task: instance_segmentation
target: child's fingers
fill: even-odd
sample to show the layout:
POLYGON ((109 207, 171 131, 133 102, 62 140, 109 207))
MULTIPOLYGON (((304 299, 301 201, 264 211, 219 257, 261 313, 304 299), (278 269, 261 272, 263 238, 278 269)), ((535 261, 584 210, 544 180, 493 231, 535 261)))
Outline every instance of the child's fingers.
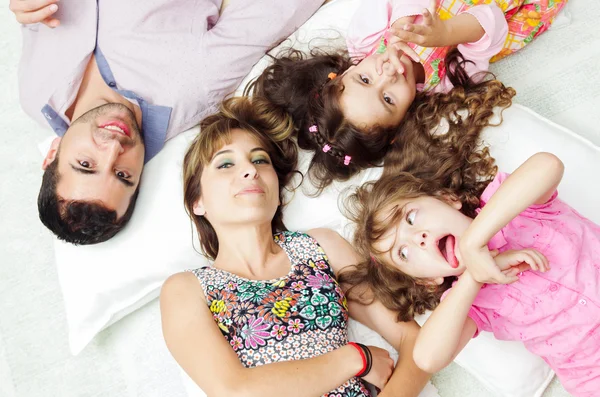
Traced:
POLYGON ((394 73, 394 75, 396 70, 399 74, 404 72, 404 67, 400 60, 401 52, 398 53, 394 55, 391 55, 389 61, 393 67, 394 73))
POLYGON ((414 49, 410 47, 407 43, 401 41, 396 44, 398 50, 400 50, 415 62, 420 62, 420 59, 418 55, 414 49))
POLYGON ((389 51, 387 51, 376 58, 376 71, 380 76, 383 72, 383 67, 385 63, 389 60, 389 51))
POLYGON ((415 29, 415 25, 406 25, 406 28, 401 30, 395 30, 394 33, 400 40, 404 42, 408 42, 417 44, 421 44, 423 41, 423 37, 419 34, 411 31, 415 29))
POLYGON ((544 272, 550 270, 549 263, 547 259, 543 254, 536 250, 532 250, 531 254, 535 257, 537 262, 538 262, 540 269, 544 272))

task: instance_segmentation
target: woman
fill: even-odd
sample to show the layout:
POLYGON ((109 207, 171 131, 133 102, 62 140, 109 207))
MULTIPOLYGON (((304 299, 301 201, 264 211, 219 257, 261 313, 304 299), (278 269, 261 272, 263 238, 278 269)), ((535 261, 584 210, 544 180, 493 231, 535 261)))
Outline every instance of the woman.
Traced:
POLYGON ((418 327, 414 322, 396 323, 396 315, 377 303, 366 306, 353 303, 348 307, 342 290, 334 279, 343 267, 356 263, 358 258, 349 244, 334 232, 324 229, 311 230, 308 234, 287 232, 282 221, 282 190, 293 173, 296 162, 296 147, 287 139, 293 127, 289 118, 258 99, 233 98, 224 102, 221 111, 201 122, 202 132, 191 145, 184 159, 184 197, 185 205, 199 233, 201 244, 207 256, 214 260, 214 266, 177 274, 167 279, 161 293, 161 310, 164 336, 169 349, 178 363, 207 395, 280 396, 371 396, 363 381, 385 390, 380 395, 416 396, 427 381, 427 375, 418 369, 411 358, 418 327), (346 330, 348 314, 378 332, 399 351, 400 356, 393 378, 385 389, 393 364, 386 351, 375 347, 348 343, 346 330))

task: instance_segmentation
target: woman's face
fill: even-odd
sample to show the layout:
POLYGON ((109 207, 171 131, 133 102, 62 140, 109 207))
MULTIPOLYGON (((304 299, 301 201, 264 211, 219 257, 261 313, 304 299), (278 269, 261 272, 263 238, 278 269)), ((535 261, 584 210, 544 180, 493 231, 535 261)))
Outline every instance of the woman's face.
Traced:
POLYGON ((194 205, 193 210, 196 215, 205 216, 215 229, 225 226, 270 224, 279 204, 279 184, 276 172, 271 163, 270 157, 265 148, 254 135, 240 129, 234 129, 231 133, 231 143, 225 145, 218 150, 204 169, 201 178, 201 196, 194 205))
POLYGON ((345 117, 354 125, 360 128, 376 126, 391 127, 399 125, 414 100, 416 93, 416 85, 413 66, 411 61, 406 55, 402 55, 401 60, 405 70, 403 74, 398 73, 389 62, 384 64, 382 75, 378 74, 376 69, 377 59, 382 54, 373 54, 356 65, 350 67, 342 77, 342 83, 344 87, 341 97, 341 106, 345 117))

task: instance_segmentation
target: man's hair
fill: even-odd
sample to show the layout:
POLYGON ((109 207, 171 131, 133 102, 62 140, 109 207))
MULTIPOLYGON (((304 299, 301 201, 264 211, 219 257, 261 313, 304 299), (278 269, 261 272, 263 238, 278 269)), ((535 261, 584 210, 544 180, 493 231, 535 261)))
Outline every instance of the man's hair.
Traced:
POLYGON ((38 205, 39 217, 43 224, 55 234, 58 239, 77 245, 88 245, 100 243, 108 240, 118 233, 128 222, 133 212, 139 191, 139 185, 131 198, 126 213, 118 220, 116 210, 110 210, 98 202, 78 200, 67 200, 59 197, 56 190, 60 176, 58 172, 58 154, 55 159, 45 170, 38 198, 38 205))

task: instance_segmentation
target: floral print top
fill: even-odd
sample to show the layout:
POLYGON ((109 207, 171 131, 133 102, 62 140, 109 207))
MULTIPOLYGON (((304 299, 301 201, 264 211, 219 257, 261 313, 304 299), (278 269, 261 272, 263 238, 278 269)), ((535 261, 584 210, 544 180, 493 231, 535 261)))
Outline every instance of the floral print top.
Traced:
MULTIPOLYGON (((346 299, 329 265, 327 256, 316 240, 305 234, 294 232, 282 232, 274 236, 274 241, 278 243, 289 257, 291 264, 290 272, 286 276, 268 281, 246 279, 213 267, 205 267, 193 270, 201 285, 216 323, 244 366, 249 368, 277 362, 310 358, 333 351, 347 344, 347 329, 348 315, 346 299)), ((329 397, 367 397, 372 395, 359 378, 352 378, 324 396, 329 397)))

